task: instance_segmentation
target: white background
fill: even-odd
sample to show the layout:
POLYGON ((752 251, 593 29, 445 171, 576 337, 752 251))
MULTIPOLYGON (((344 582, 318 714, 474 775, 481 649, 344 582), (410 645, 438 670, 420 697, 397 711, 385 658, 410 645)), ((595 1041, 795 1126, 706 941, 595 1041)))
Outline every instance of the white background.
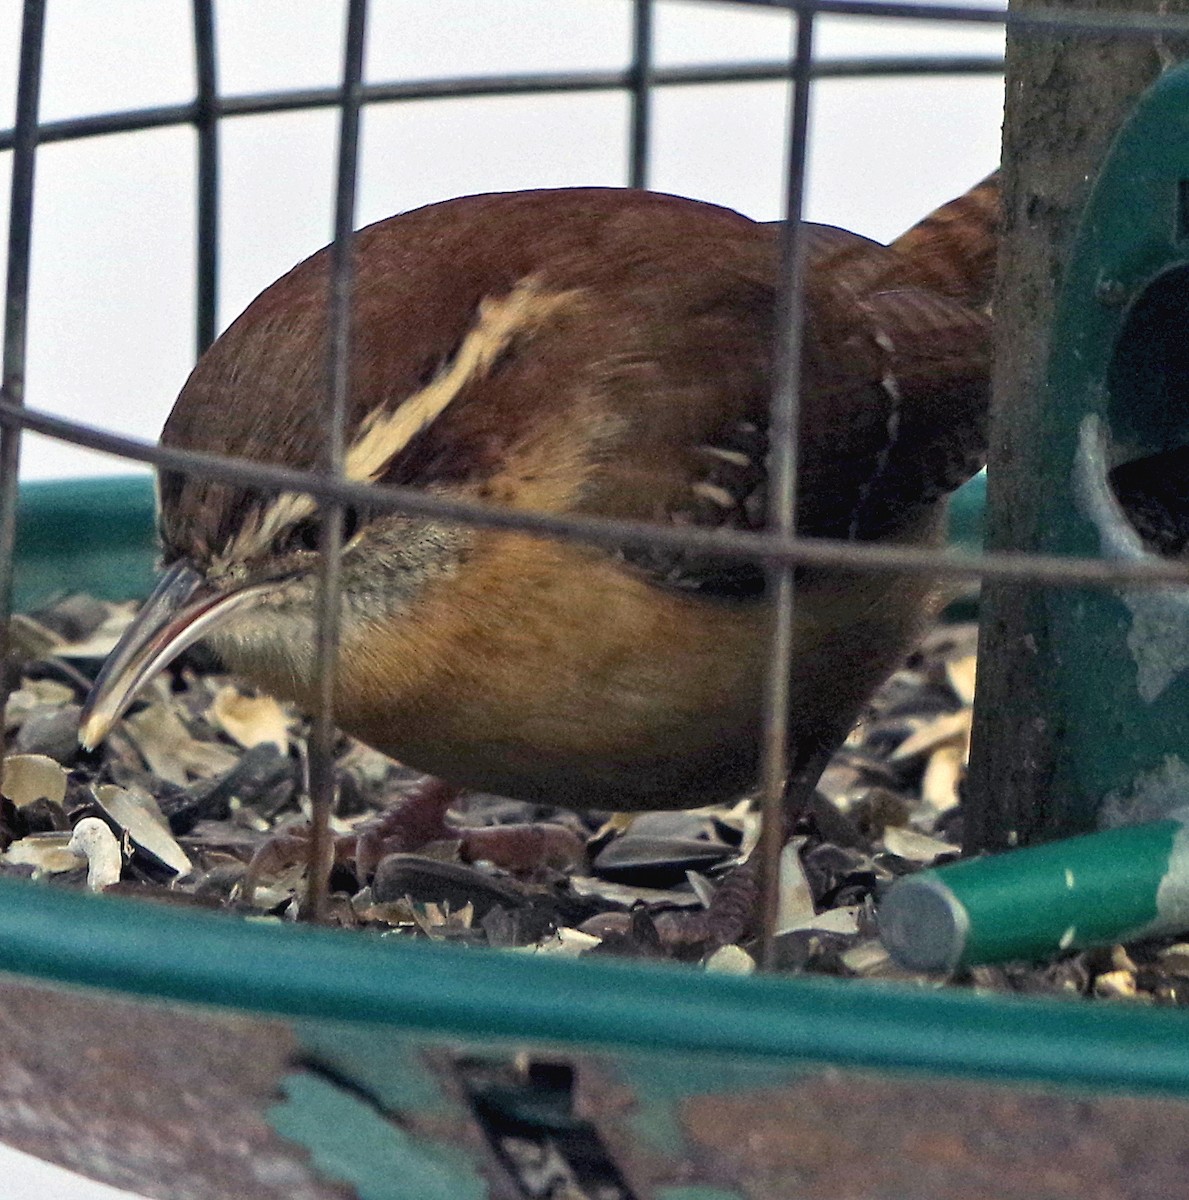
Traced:
MULTIPOLYGON (((155 437, 193 360, 194 134, 181 127, 46 146, 38 157, 27 392, 28 404, 148 439, 155 437)), ((628 100, 617 93, 388 104, 364 113, 359 224, 431 201, 475 191, 566 185, 620 185, 626 181, 628 100)), ((823 81, 814 87, 807 216, 886 240, 990 170, 998 160, 1003 85, 998 77, 823 81)), ((624 67, 630 55, 631 8, 627 0, 373 0, 366 73, 374 81, 508 72, 624 67)), ((233 119, 223 122, 220 325, 225 325, 271 280, 329 240, 336 115, 327 111, 233 119)), ((42 104, 43 120, 188 101, 195 85, 187 0, 50 0, 42 104)), ((761 220, 781 215, 786 94, 782 83, 663 89, 654 98, 650 186, 732 206, 761 220)), ((219 0, 219 88, 226 94, 331 85, 339 72, 343 17, 340 0, 219 0)), ((659 0, 655 24, 657 65, 780 59, 788 52, 792 24, 783 13, 694 0, 659 0)), ((823 56, 904 53, 997 53, 1003 38, 994 28, 836 18, 819 22, 818 53, 823 56)), ((0 1148, 0 1200, 100 1200, 124 1195, 0 1148)), ((27 479, 112 474, 136 468, 39 438, 25 438, 21 472, 27 479)), ((20 16, 19 0, 0 3, 0 126, 11 124, 20 16)), ((6 229, 9 155, 0 155, 0 217, 6 229)))

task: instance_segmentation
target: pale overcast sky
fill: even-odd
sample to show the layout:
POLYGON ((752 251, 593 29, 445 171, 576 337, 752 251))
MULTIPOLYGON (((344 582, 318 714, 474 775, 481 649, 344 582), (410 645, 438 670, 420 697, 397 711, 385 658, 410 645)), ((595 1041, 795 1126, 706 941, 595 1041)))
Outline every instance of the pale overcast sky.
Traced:
MULTIPOLYGON (((154 439, 193 360, 194 135, 183 127, 48 146, 39 154, 27 390, 29 405, 154 439)), ((624 95, 596 94, 387 104, 366 110, 358 213, 360 225, 421 204, 472 192, 545 186, 618 185, 626 181, 628 102, 624 95)), ((813 89, 808 216, 885 240, 986 173, 998 161, 1003 82, 993 77, 824 81, 813 89)), ((623 67, 630 56, 631 7, 628 0, 373 0, 366 72, 373 81, 525 71, 623 67)), ((336 115, 322 112, 229 119, 222 130, 223 205, 220 322, 224 326, 270 281, 329 240, 336 115)), ((193 94, 193 56, 187 0, 50 0, 42 105, 43 120, 187 101, 193 94)), ((651 186, 728 205, 762 220, 780 215, 786 90, 780 83, 662 89, 654 101, 651 186)), ((334 84, 338 77, 343 18, 340 0, 218 0, 219 88, 235 94, 334 84)), ((656 16, 657 65, 780 59, 787 54, 792 26, 785 14, 700 0, 659 0, 656 16)), ((820 21, 819 55, 1000 52, 1003 34, 989 27, 836 19, 820 21)), ((121 1195, 0 1149, 5 1200, 113 1200, 121 1195)), ((117 461, 29 436, 21 467, 27 479, 120 473, 132 469, 117 461)), ((20 3, 0 4, 0 95, 14 95, 20 3)), ((7 228, 8 155, 0 155, 0 219, 7 228)))

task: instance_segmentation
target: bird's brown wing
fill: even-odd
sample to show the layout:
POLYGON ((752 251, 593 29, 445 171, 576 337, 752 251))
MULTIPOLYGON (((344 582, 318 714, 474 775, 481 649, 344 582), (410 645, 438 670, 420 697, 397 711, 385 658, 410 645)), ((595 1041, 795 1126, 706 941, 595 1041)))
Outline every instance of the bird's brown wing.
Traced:
MULTIPOLYGON (((947 298, 912 287, 866 297, 861 309, 828 311, 816 306, 809 318, 803 386, 798 498, 798 531, 805 535, 854 540, 894 539, 899 526, 970 478, 985 462, 990 356, 989 318, 947 298)), ((671 524, 762 530, 767 516, 767 428, 763 418, 731 422, 702 447, 703 471, 690 480, 686 503, 669 509, 671 524)), ((763 589, 763 571, 756 566, 670 552, 631 551, 627 557, 667 586, 731 597, 759 596, 763 589)))
MULTIPOLYGON (((889 248, 835 228, 807 225, 807 272, 798 477, 798 530, 805 535, 855 540, 895 539, 899 529, 974 474, 984 463, 990 371, 990 317, 960 296, 959 280, 967 280, 970 299, 977 303, 986 284, 986 262, 993 261, 995 228, 986 199, 991 184, 983 183, 977 201, 954 201, 889 248), (947 256, 970 254, 972 261, 947 263, 947 256)), ((699 449, 701 464, 690 473, 686 494, 666 514, 671 524, 760 530, 767 517, 767 403, 727 420, 699 449)), ((665 585, 726 597, 754 597, 763 593, 763 573, 760 567, 683 554, 633 551, 628 558, 665 585)))

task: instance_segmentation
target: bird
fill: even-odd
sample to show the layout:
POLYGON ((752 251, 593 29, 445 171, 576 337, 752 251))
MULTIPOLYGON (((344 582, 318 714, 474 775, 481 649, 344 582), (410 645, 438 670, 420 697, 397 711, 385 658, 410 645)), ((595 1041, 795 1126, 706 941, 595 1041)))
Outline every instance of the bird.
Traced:
MULTIPOLYGON (((636 189, 580 188, 481 194, 448 200, 373 223, 353 234, 346 478, 527 511, 636 519, 667 526, 762 530, 768 517, 768 407, 777 365, 781 284, 780 230, 709 202, 636 189)), ((333 713, 343 731, 448 785, 424 801, 434 828, 460 787, 573 809, 634 811, 690 807, 732 799, 749 789, 756 773, 771 616, 762 567, 688 552, 605 548, 358 507, 346 511, 333 713)), ((929 546, 944 540, 947 495, 984 464, 991 352, 989 296, 995 253, 999 189, 993 176, 886 245, 836 227, 804 222, 805 288, 797 511, 801 535, 929 546)), ((316 704, 315 625, 320 514, 308 495, 262 492, 170 469, 159 472, 159 529, 165 575, 98 675, 81 717, 80 741, 97 746, 146 682, 201 637, 236 674, 309 710, 316 704)), ((264 290, 199 359, 164 426, 161 445, 314 470, 323 452, 331 253, 323 248, 264 290)), ((936 581, 918 575, 797 567, 788 740, 793 766, 843 741, 875 688, 897 667, 945 598, 936 581)))

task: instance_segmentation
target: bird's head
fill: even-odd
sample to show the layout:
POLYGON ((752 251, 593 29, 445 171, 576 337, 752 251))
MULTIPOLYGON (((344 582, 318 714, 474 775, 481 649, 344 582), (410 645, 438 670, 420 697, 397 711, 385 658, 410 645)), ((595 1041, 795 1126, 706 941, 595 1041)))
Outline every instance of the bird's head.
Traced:
MULTIPOLYGON (((231 668, 297 700, 308 698, 314 692, 317 590, 320 567, 318 517, 304 514, 304 497, 286 496, 260 501, 261 536, 249 545, 232 545, 211 557, 193 547, 168 549, 168 567, 102 668, 81 715, 80 740, 90 749, 100 743, 143 687, 186 649, 201 640, 207 642, 231 668), (278 524, 262 533, 271 513, 278 524)), ((371 629, 396 621, 434 579, 448 577, 465 552, 470 535, 459 527, 392 514, 363 517, 353 508, 346 513, 341 569, 340 628, 344 642, 365 645, 371 629)))

